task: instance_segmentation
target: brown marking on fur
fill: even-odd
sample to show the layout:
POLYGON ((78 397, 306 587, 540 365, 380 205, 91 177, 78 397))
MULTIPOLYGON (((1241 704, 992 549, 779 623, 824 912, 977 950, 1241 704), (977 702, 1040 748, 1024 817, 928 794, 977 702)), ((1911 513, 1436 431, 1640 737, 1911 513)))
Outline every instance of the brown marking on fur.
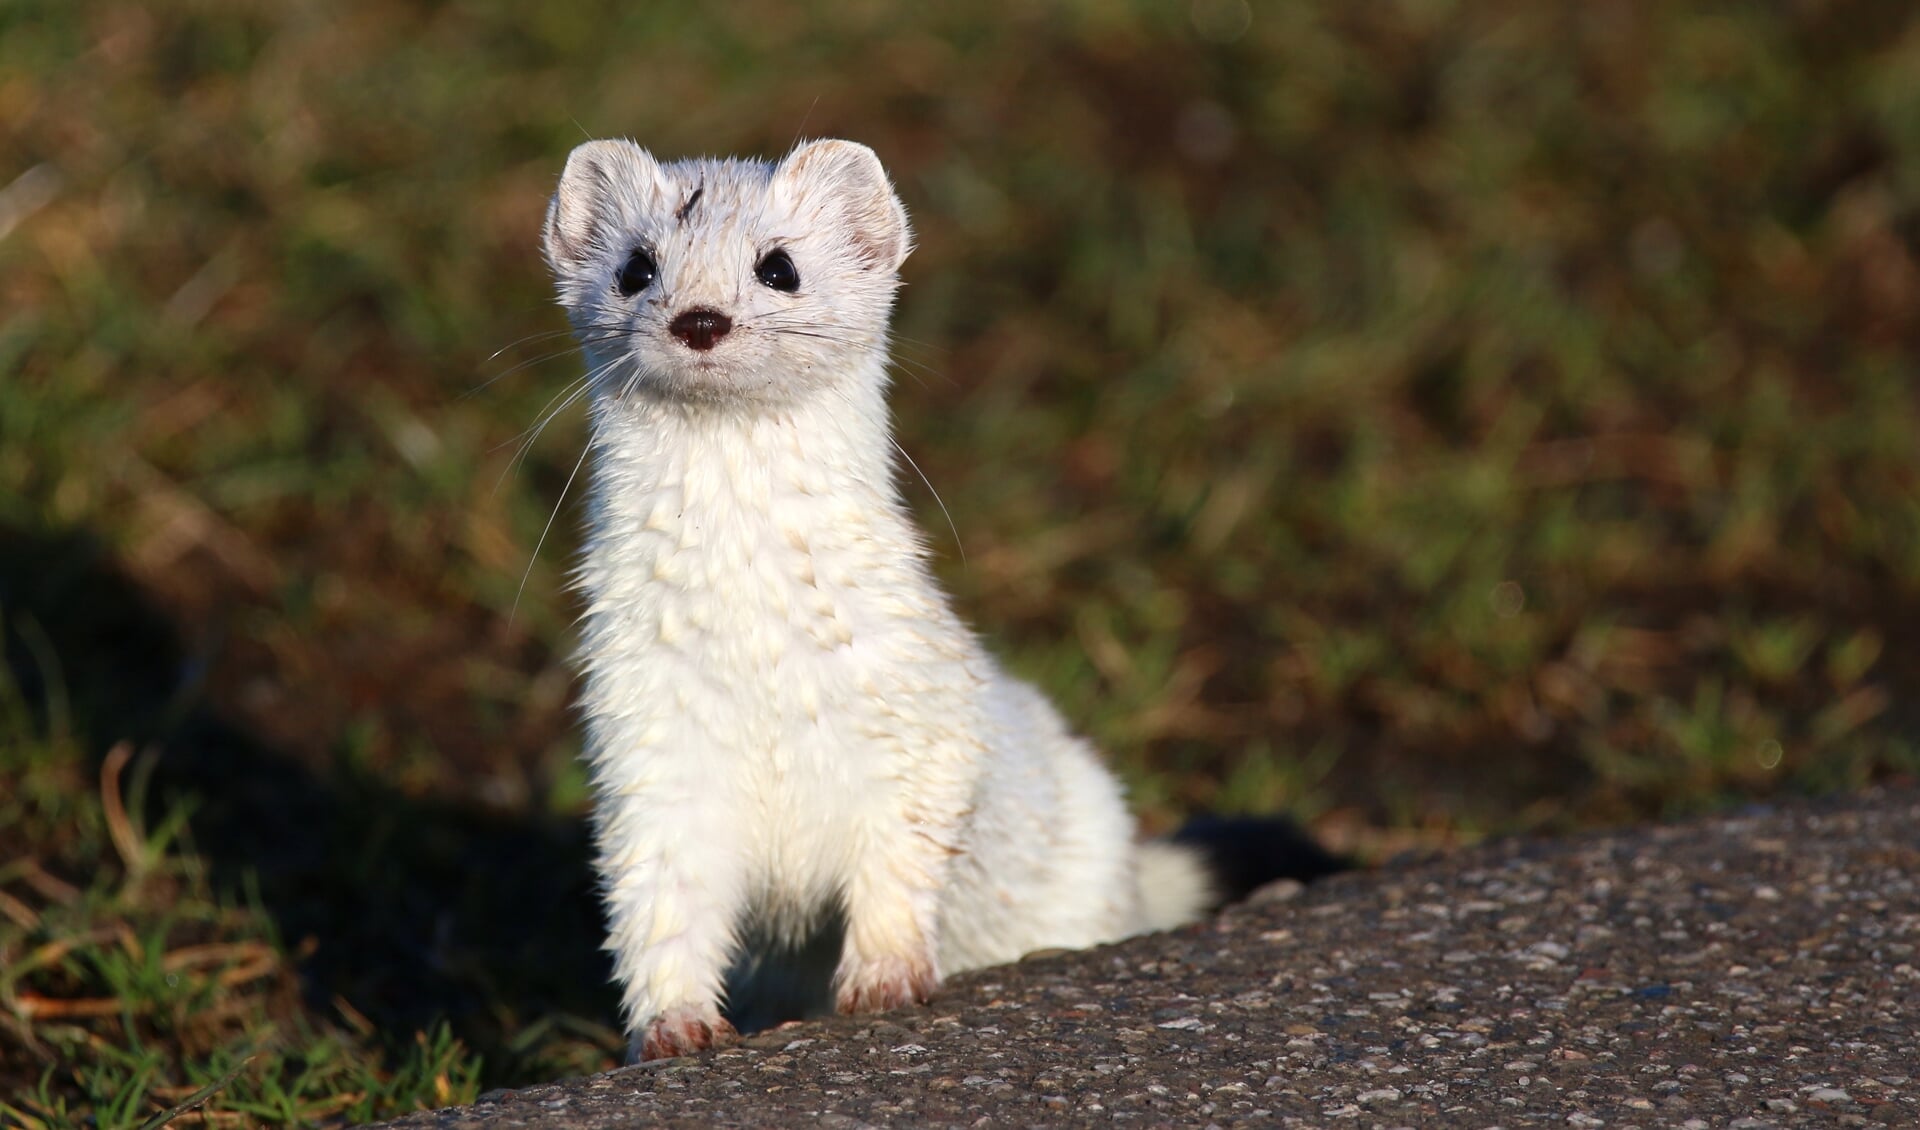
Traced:
POLYGON ((676 219, 680 224, 684 225, 704 193, 704 183, 701 183, 692 193, 675 213, 676 219))
POLYGON ((932 833, 916 826, 909 829, 911 833, 951 857, 967 854, 967 848, 953 845, 932 833))

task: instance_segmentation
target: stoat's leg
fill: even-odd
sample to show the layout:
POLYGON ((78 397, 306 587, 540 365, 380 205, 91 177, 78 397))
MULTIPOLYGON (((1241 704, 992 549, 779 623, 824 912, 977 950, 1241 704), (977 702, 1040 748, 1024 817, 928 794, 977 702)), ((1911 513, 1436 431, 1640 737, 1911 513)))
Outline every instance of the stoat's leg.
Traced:
POLYGON ((601 862, 616 979, 623 987, 623 1003, 633 1060, 654 1059, 686 1054, 731 1041, 736 1032, 720 1014, 725 972, 732 957, 745 894, 744 868, 727 837, 739 814, 726 812, 713 793, 702 796, 681 790, 647 789, 602 797, 601 862))
POLYGON ((846 890, 846 938, 835 980, 836 1006, 841 1013, 877 1012, 926 1001, 940 982, 936 958, 938 881, 926 881, 921 863, 872 851, 861 863, 846 890))
POLYGON ((842 1013, 876 1012, 926 1001, 939 985, 938 951, 939 905, 966 812, 964 798, 952 783, 936 791, 945 795, 915 797, 874 821, 867 831, 845 891, 846 934, 841 960, 835 977, 836 1007, 842 1013))

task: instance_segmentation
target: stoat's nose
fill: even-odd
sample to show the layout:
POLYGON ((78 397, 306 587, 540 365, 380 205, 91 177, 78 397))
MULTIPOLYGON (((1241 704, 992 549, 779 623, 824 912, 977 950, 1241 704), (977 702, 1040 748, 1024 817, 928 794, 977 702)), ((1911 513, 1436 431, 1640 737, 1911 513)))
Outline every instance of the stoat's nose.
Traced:
POLYGON ((683 312, 674 318, 668 328, 671 334, 693 349, 703 351, 710 349, 731 330, 731 319, 721 312, 708 308, 694 308, 683 312))

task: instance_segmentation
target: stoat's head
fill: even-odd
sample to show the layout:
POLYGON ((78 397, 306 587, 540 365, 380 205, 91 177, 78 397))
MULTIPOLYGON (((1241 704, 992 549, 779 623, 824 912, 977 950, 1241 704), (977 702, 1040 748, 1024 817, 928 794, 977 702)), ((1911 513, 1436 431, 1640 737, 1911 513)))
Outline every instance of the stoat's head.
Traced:
POLYGON ((661 164, 632 142, 606 140, 584 143, 572 152, 548 211, 544 236, 546 257, 556 276, 559 297, 584 345, 601 389, 612 394, 741 403, 778 403, 852 379, 877 379, 885 353, 888 313, 911 242, 906 214, 874 152, 854 142, 826 140, 802 144, 781 162, 700 159, 661 164))

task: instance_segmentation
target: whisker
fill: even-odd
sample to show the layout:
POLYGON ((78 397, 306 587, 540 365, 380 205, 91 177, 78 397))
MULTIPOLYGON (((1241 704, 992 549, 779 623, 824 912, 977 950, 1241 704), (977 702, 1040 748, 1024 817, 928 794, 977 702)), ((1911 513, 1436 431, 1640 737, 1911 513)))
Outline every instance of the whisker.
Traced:
MULTIPOLYGON (((886 436, 888 442, 926 487, 941 511, 947 523, 963 567, 968 563, 964 545, 950 511, 937 490, 917 463, 889 431, 886 436)), ((836 390, 838 395, 849 407, 853 406, 852 398, 843 390, 836 390)))
POLYGON ((619 394, 621 400, 630 400, 638 390, 645 374, 636 358, 631 372, 622 385, 619 394))
POLYGON ((963 566, 968 564, 964 546, 950 512, 937 490, 933 486, 928 478, 906 450, 890 433, 887 437, 891 445, 914 471, 933 496, 948 524, 963 566))
MULTIPOLYGON (((893 337, 892 341, 891 360, 904 369, 916 375, 918 381, 920 374, 938 379, 950 388, 958 388, 958 383, 942 368, 913 354, 917 349, 931 355, 941 355, 946 352, 930 345, 907 338, 893 337)), ((926 387, 925 382, 920 380, 922 388, 926 387)))
POLYGON ((508 626, 512 625, 519 604, 539 553, 565 501, 571 486, 593 446, 594 437, 591 430, 555 504, 530 556, 509 611, 508 626))
MULTIPOLYGON (((583 347, 632 337, 642 332, 625 325, 587 326, 577 332, 578 341, 574 345, 521 362, 485 380, 462 394, 463 399, 470 398, 491 387, 499 381, 531 367, 578 352, 583 347)), ((508 350, 537 339, 576 335, 576 331, 568 330, 532 335, 498 351, 487 360, 491 361, 508 350)))
MULTIPOLYGON (((812 321, 796 321, 775 315, 756 320, 746 327, 781 336, 801 337, 849 346, 864 344, 853 333, 812 321)), ((924 347, 930 352, 936 351, 911 339, 893 338, 888 353, 889 364, 924 389, 928 386, 925 377, 936 377, 950 387, 957 387, 957 383, 942 370, 912 355, 910 351, 899 348, 901 344, 924 347)))
MULTIPOLYGON (((810 338, 841 345, 857 345, 861 343, 850 333, 836 333, 815 323, 786 323, 770 318, 752 323, 752 327, 778 335, 810 338)), ((896 348, 889 351, 888 362, 924 388, 927 384, 923 376, 937 377, 950 387, 957 387, 957 383, 941 369, 896 348)))
POLYGON ((538 423, 509 464, 504 473, 509 473, 522 463, 548 425, 560 415, 565 413, 572 405, 591 392, 593 381, 589 378, 584 378, 573 386, 570 394, 538 423))
POLYGON ((560 350, 555 351, 518 363, 474 386, 462 394, 462 399, 470 399, 484 392, 500 381, 534 366, 580 352, 582 347, 576 344, 560 350))
POLYGON ((538 422, 545 418, 554 405, 572 393, 581 385, 591 380, 591 371, 569 382, 550 398, 536 415, 536 423, 489 449, 489 453, 495 452, 511 444, 518 444, 538 427, 538 422))
POLYGON ((807 337, 822 340, 841 345, 849 345, 856 344, 852 338, 840 336, 818 331, 795 328, 772 327, 768 331, 787 336, 807 337))
POLYGON ((569 384, 549 402, 537 423, 516 437, 493 447, 494 451, 519 439, 519 447, 497 479, 491 493, 496 494, 508 476, 523 463, 548 425, 591 392, 597 380, 622 359, 616 358, 597 367, 569 384))
POLYGON ((944 372, 926 363, 911 358, 895 355, 890 358, 890 364, 913 379, 923 389, 927 387, 927 382, 922 378, 926 376, 938 377, 950 386, 957 387, 955 382, 944 372))
MULTIPOLYGON (((581 377, 563 387, 562 391, 544 405, 540 414, 545 414, 553 405, 557 399, 582 382, 591 382, 596 376, 605 372, 622 359, 614 358, 613 360, 604 362, 581 377)), ((493 450, 519 439, 528 433, 524 432, 496 446, 493 450)), ((558 356, 563 354, 555 354, 558 356)))
POLYGON ((486 362, 491 362, 497 359, 503 354, 520 346, 536 341, 549 340, 556 337, 567 336, 574 332, 573 329, 545 331, 529 334, 500 348, 486 358, 486 362))

